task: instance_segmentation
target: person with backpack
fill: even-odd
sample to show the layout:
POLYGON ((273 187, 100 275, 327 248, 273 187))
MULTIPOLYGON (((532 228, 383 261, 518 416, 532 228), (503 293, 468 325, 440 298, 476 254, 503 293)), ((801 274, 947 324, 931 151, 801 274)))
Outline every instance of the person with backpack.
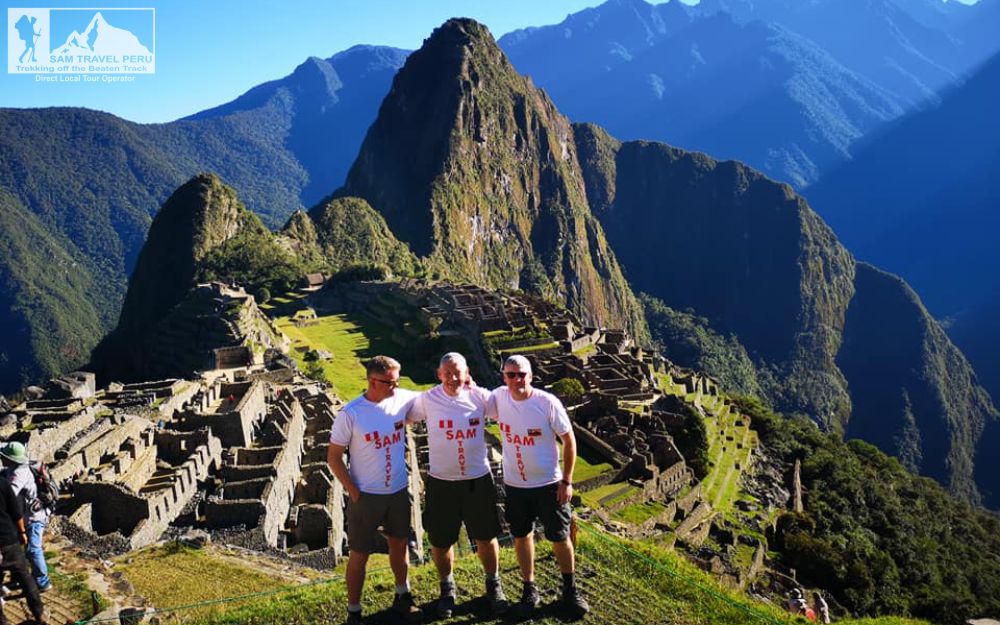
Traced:
MULTIPOLYGON (((23 546, 27 544, 28 540, 20 498, 15 495, 8 482, 0 480, 0 571, 10 571, 15 580, 20 583, 30 611, 34 619, 31 625, 49 625, 43 602, 35 581, 28 569, 23 546)), ((0 609, 0 625, 7 625, 6 617, 0 609)))
POLYGON ((52 510, 55 505, 54 485, 44 464, 30 462, 24 445, 19 442, 8 442, 0 448, 0 455, 4 468, 2 474, 22 504, 28 540, 25 550, 30 565, 40 593, 52 589, 43 548, 43 538, 52 510))

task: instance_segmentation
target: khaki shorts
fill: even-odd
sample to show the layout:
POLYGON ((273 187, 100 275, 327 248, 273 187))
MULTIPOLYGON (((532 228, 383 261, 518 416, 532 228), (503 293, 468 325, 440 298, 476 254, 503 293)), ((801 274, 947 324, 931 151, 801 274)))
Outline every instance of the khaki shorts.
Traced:
POLYGON ((347 529, 349 549, 361 553, 370 554, 375 551, 377 534, 380 527, 385 535, 392 538, 409 539, 411 530, 411 502, 408 489, 404 488, 392 494, 372 494, 362 492, 358 502, 349 501, 347 511, 347 529))

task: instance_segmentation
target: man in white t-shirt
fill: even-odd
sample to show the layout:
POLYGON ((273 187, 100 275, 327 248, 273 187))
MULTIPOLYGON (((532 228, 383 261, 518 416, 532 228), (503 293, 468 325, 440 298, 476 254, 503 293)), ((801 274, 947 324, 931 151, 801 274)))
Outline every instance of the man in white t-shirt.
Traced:
POLYGON ((575 558, 573 546, 570 540, 572 479, 576 456, 576 443, 571 422, 560 400, 550 393, 531 387, 532 372, 530 363, 524 356, 516 355, 507 358, 503 366, 504 386, 493 391, 486 412, 487 418, 496 418, 499 422, 503 451, 503 475, 506 493, 505 517, 514 537, 516 553, 524 584, 521 599, 516 608, 526 618, 538 605, 540 600, 534 579, 534 550, 533 531, 536 518, 543 523, 546 538, 551 542, 563 579, 562 604, 576 617, 581 617, 589 611, 589 606, 575 583, 575 558), (560 468, 557 440, 563 443, 563 460, 560 468))
POLYGON ((466 360, 460 353, 450 352, 441 358, 437 372, 441 384, 419 395, 412 405, 407 420, 414 422, 426 422, 429 454, 429 469, 425 487, 424 525, 432 547, 432 556, 439 574, 441 591, 437 606, 438 617, 451 618, 455 604, 456 587, 453 572, 453 546, 458 539, 460 527, 464 521, 469 538, 476 542, 477 552, 486 576, 486 597, 495 616, 504 613, 509 605, 502 589, 498 569, 500 523, 497 512, 496 489, 488 462, 484 410, 490 396, 490 391, 472 385, 466 360))
POLYGON ((344 406, 331 427, 328 464, 350 498, 347 513, 349 556, 346 573, 349 624, 362 622, 361 599, 368 557, 374 551, 378 527, 382 526, 388 542, 390 566, 395 577, 396 591, 392 609, 413 623, 422 619, 422 612, 414 603, 408 579, 408 545, 411 529, 411 502, 408 490, 408 470, 405 462, 406 442, 405 417, 417 392, 399 389, 400 363, 386 356, 376 356, 366 364, 367 388, 365 392, 344 406), (351 466, 345 466, 343 457, 347 450, 351 466))

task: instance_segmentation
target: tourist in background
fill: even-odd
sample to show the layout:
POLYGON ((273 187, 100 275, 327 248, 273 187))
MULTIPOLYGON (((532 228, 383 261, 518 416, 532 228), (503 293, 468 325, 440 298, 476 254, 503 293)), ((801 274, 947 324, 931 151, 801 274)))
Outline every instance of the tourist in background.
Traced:
MULTIPOLYGON (((29 573, 24 548, 28 541, 24 520, 24 511, 19 497, 15 495, 8 482, 0 480, 0 557, 2 561, 1 567, 4 572, 10 571, 13 577, 21 586, 25 598, 36 625, 47 625, 45 611, 38 588, 33 576, 29 573)), ((6 617, 0 609, 0 625, 6 625, 6 617)))
POLYGON ((581 617, 589 611, 589 606, 576 584, 574 547, 570 539, 572 514, 570 503, 573 491, 572 479, 576 456, 576 442, 571 423, 564 407, 558 398, 547 392, 531 387, 532 373, 530 362, 522 355, 507 357, 502 370, 504 385, 493 391, 486 412, 487 417, 498 419, 503 449, 503 476, 506 494, 505 516, 514 537, 516 555, 523 580, 522 595, 517 607, 521 616, 526 617, 538 606, 540 599, 534 576, 534 525, 536 518, 543 523, 546 538, 550 541, 562 575, 563 583, 561 603, 576 617, 581 617), (563 444, 562 464, 560 468, 557 440, 563 444))
POLYGON ((30 563, 35 580, 40 592, 47 592, 52 587, 44 554, 43 539, 52 510, 45 506, 39 496, 34 472, 31 467, 25 446, 19 442, 8 442, 0 448, 0 455, 4 468, 2 476, 11 486, 15 494, 19 499, 25 514, 25 523, 27 531, 28 541, 26 548, 26 556, 30 563))
POLYGON ((361 598, 369 556, 375 550, 378 528, 382 527, 388 543, 390 566, 395 577, 396 593, 392 609, 409 622, 422 620, 422 611, 416 606, 411 593, 408 575, 408 542, 411 531, 411 505, 408 470, 405 460, 406 441, 405 416, 416 393, 398 388, 401 367, 399 362, 386 356, 376 356, 366 364, 367 386, 365 392, 344 406, 337 416, 331 428, 328 462, 332 472, 343 486, 350 499, 347 512, 349 557, 346 572, 348 623, 362 623, 361 598), (344 452, 349 452, 350 467, 344 464, 344 452))
POLYGON ((814 594, 814 609, 821 623, 828 624, 831 622, 829 608, 828 604, 819 591, 815 591, 814 594))
POLYGON ((499 550, 498 536, 500 532, 495 485, 488 462, 484 410, 491 394, 488 390, 472 385, 466 360, 460 353, 450 352, 442 357, 436 372, 441 384, 419 395, 412 405, 407 420, 426 423, 429 459, 424 523, 432 548, 432 556, 440 578, 440 595, 437 605, 438 617, 450 618, 455 605, 456 587, 453 571, 454 555, 453 546, 458 539, 461 525, 464 521, 469 538, 475 541, 477 554, 484 569, 486 596, 494 615, 504 614, 509 605, 502 589, 498 568, 499 550))

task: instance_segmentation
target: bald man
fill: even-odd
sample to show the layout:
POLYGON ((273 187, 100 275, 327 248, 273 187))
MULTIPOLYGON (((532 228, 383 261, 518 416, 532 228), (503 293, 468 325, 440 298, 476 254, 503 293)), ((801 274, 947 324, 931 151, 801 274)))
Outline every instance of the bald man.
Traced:
POLYGON ((501 585, 498 569, 500 523, 497 510, 496 489, 487 458, 484 411, 491 392, 472 385, 466 358, 456 352, 449 352, 440 359, 437 375, 440 384, 418 396, 411 406, 407 419, 411 422, 426 422, 428 437, 429 466, 423 522, 432 547, 432 554, 440 579, 440 595, 437 605, 437 613, 442 619, 451 617, 455 606, 456 586, 453 574, 454 549, 463 522, 470 539, 475 540, 478 556, 484 569, 486 596, 494 616, 502 614, 510 607, 501 585))
POLYGON ((503 450, 503 476, 506 494, 505 516, 514 537, 516 554, 523 580, 522 596, 516 608, 520 616, 528 618, 541 601, 534 581, 534 524, 536 519, 543 523, 546 538, 551 542, 563 579, 562 604, 572 616, 579 618, 589 612, 589 606, 575 582, 575 553, 570 539, 572 479, 576 456, 576 442, 571 423, 562 402, 550 393, 533 387, 531 363, 523 356, 515 355, 505 359, 502 372, 504 385, 493 391, 486 409, 486 417, 498 419, 503 450), (560 467, 557 440, 563 444, 562 463, 560 467))

